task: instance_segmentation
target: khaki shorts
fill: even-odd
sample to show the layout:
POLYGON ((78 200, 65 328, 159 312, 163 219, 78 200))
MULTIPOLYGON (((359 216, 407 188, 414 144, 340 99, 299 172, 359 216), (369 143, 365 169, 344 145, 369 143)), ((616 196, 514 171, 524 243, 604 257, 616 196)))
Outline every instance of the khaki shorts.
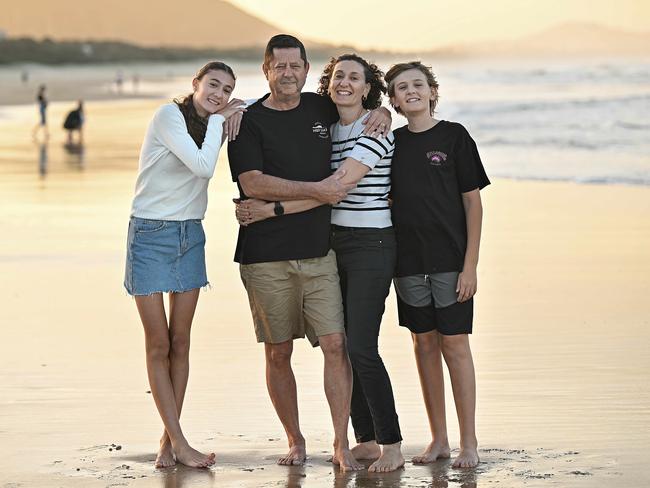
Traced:
POLYGON ((318 337, 334 333, 344 333, 343 305, 335 254, 331 249, 325 257, 295 260, 259 263, 240 265, 240 275, 248 294, 257 340, 259 342, 275 344, 306 336, 313 346, 318 346, 318 337))

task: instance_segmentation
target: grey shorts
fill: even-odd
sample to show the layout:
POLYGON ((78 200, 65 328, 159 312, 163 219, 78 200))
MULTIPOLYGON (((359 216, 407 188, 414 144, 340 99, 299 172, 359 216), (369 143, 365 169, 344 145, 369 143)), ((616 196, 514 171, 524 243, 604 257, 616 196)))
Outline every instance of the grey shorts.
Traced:
POLYGON ((331 249, 326 256, 315 258, 240 265, 240 275, 248 294, 257 340, 259 342, 275 344, 306 336, 313 346, 318 346, 318 337, 335 333, 345 333, 343 311, 343 306, 335 253, 331 249))
POLYGON ((440 333, 445 335, 468 334, 472 332, 473 312, 473 298, 463 303, 457 302, 457 295, 456 288, 459 272, 444 272, 425 275, 421 274, 394 278, 394 285, 397 297, 399 324, 414 333, 424 333, 436 330, 440 333))

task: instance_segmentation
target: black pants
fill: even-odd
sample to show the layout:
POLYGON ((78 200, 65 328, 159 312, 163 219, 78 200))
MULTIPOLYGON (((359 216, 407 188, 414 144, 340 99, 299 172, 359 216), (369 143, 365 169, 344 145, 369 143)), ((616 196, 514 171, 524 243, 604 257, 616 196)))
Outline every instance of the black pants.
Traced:
POLYGON ((353 371, 353 389, 351 407, 351 418, 357 442, 376 440, 378 444, 392 444, 402 440, 390 379, 378 351, 378 340, 380 325, 396 262, 396 243, 393 229, 339 227, 332 225, 332 246, 336 253, 343 299, 348 349, 353 371))

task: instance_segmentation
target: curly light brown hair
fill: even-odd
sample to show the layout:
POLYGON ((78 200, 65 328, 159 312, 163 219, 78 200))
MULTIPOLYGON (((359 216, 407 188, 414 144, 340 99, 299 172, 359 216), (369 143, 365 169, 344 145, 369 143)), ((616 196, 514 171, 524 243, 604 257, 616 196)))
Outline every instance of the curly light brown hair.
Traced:
MULTIPOLYGON (((431 67, 426 66, 419 61, 410 61, 412 62, 399 63, 392 66, 385 75, 385 82, 387 83, 387 87, 389 97, 393 98, 395 93, 394 81, 400 74, 413 69, 420 71, 424 75, 428 85, 436 90, 434 99, 430 101, 430 113, 433 115, 439 99, 438 94, 439 85, 433 72, 431 67)), ((400 108, 393 105, 392 100, 390 103, 399 114, 403 114, 400 108)))

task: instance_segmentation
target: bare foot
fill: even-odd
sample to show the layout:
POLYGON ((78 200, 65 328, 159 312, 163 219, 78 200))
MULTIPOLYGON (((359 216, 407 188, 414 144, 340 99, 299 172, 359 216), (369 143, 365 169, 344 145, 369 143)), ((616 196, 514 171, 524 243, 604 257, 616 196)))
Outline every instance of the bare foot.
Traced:
POLYGON ((364 466, 355 459, 349 448, 336 448, 334 454, 332 458, 332 463, 338 465, 341 472, 356 471, 364 469, 364 466))
POLYGON ((203 454, 189 446, 189 444, 184 444, 186 445, 174 449, 177 461, 189 467, 205 468, 214 464, 215 462, 215 454, 211 453, 208 455, 203 454))
POLYGON ((174 453, 171 443, 168 439, 162 438, 160 444, 160 448, 157 456, 155 462, 155 468, 165 468, 173 466, 176 464, 174 453))
POLYGON ((450 450, 448 442, 440 442, 432 441, 426 449, 419 455, 412 458, 412 462, 415 464, 425 464, 434 462, 438 459, 445 459, 450 457, 450 450))
POLYGON ((378 459, 381 455, 381 450, 380 446, 373 439, 372 441, 364 442, 358 444, 351 449, 352 455, 358 460, 374 460, 378 459))
POLYGON ((455 458, 452 464, 452 468, 472 468, 477 466, 479 462, 479 458, 478 453, 476 448, 461 448, 459 455, 455 458))
POLYGON ((278 459, 277 464, 282 465, 303 465, 306 460, 306 449, 304 444, 297 444, 289 448, 291 449, 289 451, 283 458, 278 459))
POLYGON ((368 469, 369 472, 389 472, 394 471, 404 466, 405 461, 401 451, 401 443, 399 442, 388 445, 383 445, 381 455, 368 469))

